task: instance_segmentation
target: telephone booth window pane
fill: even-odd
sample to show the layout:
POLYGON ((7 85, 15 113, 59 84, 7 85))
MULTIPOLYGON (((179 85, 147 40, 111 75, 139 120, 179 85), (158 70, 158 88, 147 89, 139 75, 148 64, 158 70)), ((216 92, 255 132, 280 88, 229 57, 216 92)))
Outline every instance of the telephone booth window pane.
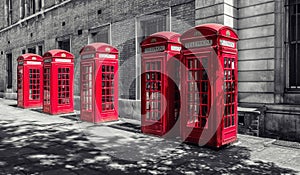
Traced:
POLYGON ((194 57, 192 58, 188 58, 187 61, 187 66, 186 66, 188 70, 187 73, 187 87, 188 85, 187 94, 188 98, 187 99, 188 106, 187 119, 188 117, 187 125, 188 127, 199 128, 205 128, 208 126, 207 123, 207 119, 209 111, 208 101, 209 85, 210 87, 209 82, 207 74, 206 69, 204 69, 208 67, 208 58, 206 57, 194 57))
POLYGON ((208 68, 208 58, 202 58, 201 61, 202 66, 204 69, 208 68))
POLYGON ((40 89, 38 89, 40 81, 39 80, 38 75, 40 72, 40 70, 38 69, 29 69, 29 100, 39 100, 40 98, 40 94, 37 92, 39 92, 38 90, 40 89))
POLYGON ((19 68, 18 70, 17 77, 17 83, 18 87, 17 85, 18 93, 18 98, 19 96, 18 100, 21 102, 23 102, 23 97, 22 99, 23 93, 23 76, 22 78, 23 72, 23 68, 19 68))
POLYGON ((106 65, 102 65, 102 111, 105 111, 114 110, 114 98, 113 94, 114 90, 114 66, 106 65))
POLYGON ((203 129, 206 125, 206 123, 207 119, 202 117, 201 120, 201 126, 203 129))
MULTIPOLYGON (((82 69, 82 89, 83 93, 82 100, 82 109, 85 111, 91 111, 92 109, 92 95, 93 97, 92 90, 92 70, 92 65, 84 65, 82 69)), ((69 79, 69 74, 66 74, 66 79, 69 79)), ((69 86, 67 86, 66 91, 68 92, 69 90, 69 86)), ((66 94, 68 95, 70 94, 66 94)), ((68 81, 67 82, 68 84, 68 81)))
POLYGON ((146 120, 151 121, 160 121, 161 119, 161 111, 162 107, 161 98, 161 90, 162 76, 160 71, 161 69, 161 61, 151 61, 147 62, 146 63, 146 70, 147 68, 146 77, 146 120))
POLYGON ((224 58, 224 103, 225 103, 224 114, 223 119, 224 117, 224 128, 228 128, 229 127, 234 126, 235 108, 236 110, 235 104, 236 106, 235 99, 237 95, 237 92, 235 92, 236 71, 235 66, 235 59, 233 58, 224 58))
POLYGON ((44 68, 44 103, 46 104, 50 104, 50 68, 46 67, 48 68, 44 68))
POLYGON ((70 104, 70 85, 70 79, 66 77, 70 77, 70 73, 69 69, 71 68, 58 68, 58 90, 59 88, 58 97, 58 104, 61 105, 70 104))

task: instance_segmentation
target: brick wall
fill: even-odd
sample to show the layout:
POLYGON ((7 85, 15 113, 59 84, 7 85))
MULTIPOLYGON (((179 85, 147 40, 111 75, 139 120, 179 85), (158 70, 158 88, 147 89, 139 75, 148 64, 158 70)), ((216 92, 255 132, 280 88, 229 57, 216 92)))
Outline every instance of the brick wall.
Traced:
MULTIPOLYGON (((175 0, 165 1, 154 0, 152 1, 142 0, 129 2, 120 0, 108 1, 110 0, 100 1, 86 1, 74 0, 63 5, 55 4, 55 0, 45 0, 45 4, 44 8, 47 12, 42 15, 35 16, 23 23, 15 26, 8 30, 3 31, 0 35, 6 37, 0 37, 0 52, 3 51, 0 62, 3 68, 0 74, 1 80, 6 80, 6 73, 5 69, 6 61, 5 53, 12 53, 14 58, 13 77, 13 91, 16 92, 16 58, 21 54, 22 50, 37 43, 44 43, 44 51, 57 48, 56 37, 69 36, 71 40, 71 51, 75 56, 75 95, 79 95, 79 52, 82 47, 88 43, 89 33, 89 29, 95 28, 102 25, 107 25, 111 24, 112 45, 116 46, 120 52, 120 68, 119 72, 120 78, 120 95, 126 98, 135 98, 136 90, 135 76, 136 76, 136 41, 135 37, 136 33, 136 20, 141 16, 146 16, 150 13, 160 13, 160 11, 167 12, 171 7, 172 17, 172 30, 176 32, 182 32, 194 25, 194 1, 175 0), (46 10, 54 5, 58 7, 48 11, 46 10), (82 34, 78 36, 78 30, 82 30, 82 34), (61 25, 64 21, 65 25, 61 25)), ((13 8, 13 20, 15 23, 19 21, 19 5, 17 0, 13 8)), ((0 29, 6 27, 2 20, 0 22, 0 29)), ((0 83, 2 89, 5 89, 5 81, 0 83)), ((4 13, 4 7, 0 9, 0 14, 4 13)), ((0 7, 3 6, 4 3, 0 3, 0 7)), ((137 57, 139 59, 139 54, 137 57)))

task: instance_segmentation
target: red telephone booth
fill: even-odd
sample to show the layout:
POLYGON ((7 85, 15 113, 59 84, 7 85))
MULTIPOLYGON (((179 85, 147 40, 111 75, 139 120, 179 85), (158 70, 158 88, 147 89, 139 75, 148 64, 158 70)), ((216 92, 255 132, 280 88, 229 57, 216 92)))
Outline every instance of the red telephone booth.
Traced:
POLYGON ((238 58, 237 45, 238 37, 232 28, 218 24, 203 24, 195 27, 185 32, 180 39, 183 45, 183 60, 185 67, 182 71, 182 91, 184 94, 183 102, 185 107, 181 116, 181 135, 184 140, 190 142, 217 147, 233 142, 237 139, 237 93, 238 73, 237 64, 238 58))
POLYGON ((80 118, 85 121, 97 123, 102 122, 118 120, 118 54, 118 50, 112 46, 108 44, 104 43, 94 43, 86 46, 82 49, 80 53, 81 57, 80 67, 81 73, 81 87, 80 85, 81 107, 80 118))
POLYGON ((172 32, 158 32, 147 37, 141 44, 142 53, 141 60, 142 75, 141 78, 141 108, 142 116, 141 120, 142 124, 141 129, 143 133, 152 134, 162 136, 168 134, 173 135, 177 133, 174 133, 180 129, 174 129, 172 134, 171 130, 175 125, 178 118, 180 105, 180 98, 178 86, 179 84, 179 64, 181 56, 180 52, 182 47, 179 41, 180 34, 172 32))
POLYGON ((34 54, 24 54, 20 56, 19 56, 17 60, 18 61, 17 72, 17 106, 19 107, 26 108, 30 108, 41 107, 43 102, 43 96, 42 92, 43 84, 43 76, 42 74, 43 70, 43 66, 42 62, 43 60, 41 56, 34 54))
POLYGON ((51 50, 47 52, 43 55, 44 63, 43 71, 44 81, 44 95, 43 108, 43 112, 51 114, 71 113, 74 112, 73 101, 73 94, 74 60, 74 56, 70 53, 64 50, 55 49, 57 50, 51 50))

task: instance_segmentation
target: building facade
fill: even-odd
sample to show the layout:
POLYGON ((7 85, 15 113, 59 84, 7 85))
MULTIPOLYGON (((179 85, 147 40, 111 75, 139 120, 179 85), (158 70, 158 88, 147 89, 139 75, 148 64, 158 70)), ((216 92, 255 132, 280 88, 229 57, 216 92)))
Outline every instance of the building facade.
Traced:
POLYGON ((300 31, 299 26, 300 2, 296 0, 171 0, 164 1, 154 0, 149 1, 143 0, 132 1, 110 0, 88 0, 84 1, 76 0, 1 0, 0 7, 0 65, 0 96, 8 98, 16 98, 16 58, 23 53, 36 53, 41 55, 47 50, 59 48, 72 52, 75 56, 75 103, 79 108, 79 51, 84 45, 94 42, 106 42, 118 48, 120 56, 119 87, 120 116, 140 119, 140 49, 139 44, 146 36, 159 31, 172 31, 180 33, 196 25, 206 23, 218 23, 230 26, 237 31, 240 39, 238 44, 239 54, 239 106, 244 107, 240 109, 241 113, 240 123, 245 126, 247 117, 253 118, 247 126, 254 131, 259 130, 259 135, 300 141, 300 49, 299 45, 300 31))

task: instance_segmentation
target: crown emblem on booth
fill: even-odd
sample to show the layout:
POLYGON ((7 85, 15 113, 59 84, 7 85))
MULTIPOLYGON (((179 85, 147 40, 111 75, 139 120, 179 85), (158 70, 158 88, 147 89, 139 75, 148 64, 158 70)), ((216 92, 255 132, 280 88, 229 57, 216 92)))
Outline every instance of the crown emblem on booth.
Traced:
POLYGON ((200 36, 201 35, 200 31, 195 31, 194 34, 194 36, 200 36))
POLYGON ((153 38, 153 40, 152 38, 150 42, 153 43, 157 42, 156 38, 153 38))
POLYGON ((229 30, 226 31, 226 36, 230 36, 231 34, 229 30))

